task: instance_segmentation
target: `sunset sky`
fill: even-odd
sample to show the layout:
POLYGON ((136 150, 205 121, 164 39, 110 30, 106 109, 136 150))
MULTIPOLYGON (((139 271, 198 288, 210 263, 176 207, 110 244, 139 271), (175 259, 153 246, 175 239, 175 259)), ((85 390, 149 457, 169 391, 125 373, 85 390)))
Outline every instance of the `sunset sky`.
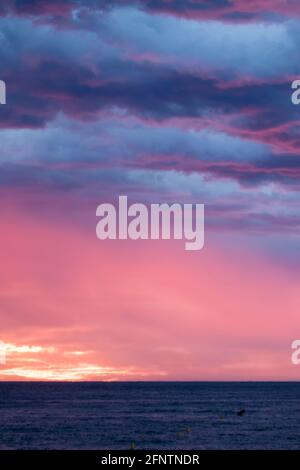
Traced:
POLYGON ((0 340, 6 343, 7 361, 0 366, 0 380, 299 380, 300 368, 291 364, 291 342, 300 338, 300 107, 291 103, 291 82, 300 78, 300 2, 296 0, 182 0, 108 1, 92 0, 46 1, 2 0, 0 7, 0 79, 7 83, 7 105, 0 105, 0 340), (116 201, 119 195, 127 195, 130 202, 205 203, 205 249, 187 252, 182 241, 101 241, 96 238, 96 208, 100 203, 116 201))

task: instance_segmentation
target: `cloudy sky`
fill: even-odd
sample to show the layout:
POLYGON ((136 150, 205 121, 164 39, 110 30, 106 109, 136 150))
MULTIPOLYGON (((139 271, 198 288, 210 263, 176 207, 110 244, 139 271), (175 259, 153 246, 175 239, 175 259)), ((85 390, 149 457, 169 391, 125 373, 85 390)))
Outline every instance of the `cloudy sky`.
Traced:
POLYGON ((291 104, 291 82, 300 77, 300 3, 296 0, 139 0, 2 1, 0 8, 0 78, 7 83, 7 105, 0 105, 0 339, 6 343, 7 363, 0 366, 0 380, 193 380, 298 379, 300 369, 291 365, 291 342, 300 335, 300 107, 291 104), (95 234, 97 204, 116 200, 120 194, 127 194, 131 202, 197 202, 206 204, 205 248, 198 252, 186 252, 179 241, 98 241, 95 234))

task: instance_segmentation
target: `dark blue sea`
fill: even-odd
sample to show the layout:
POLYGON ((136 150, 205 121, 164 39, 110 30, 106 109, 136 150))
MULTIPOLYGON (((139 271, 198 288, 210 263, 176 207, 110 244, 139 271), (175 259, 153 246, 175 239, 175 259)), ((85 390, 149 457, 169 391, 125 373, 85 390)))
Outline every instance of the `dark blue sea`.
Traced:
POLYGON ((145 383, 93 383, 0 383, 0 422, 1 436, 0 449, 128 449, 133 441, 138 449, 300 449, 300 383, 205 383, 201 382, 145 383), (241 409, 245 409, 245 413, 242 417, 236 414, 241 409))

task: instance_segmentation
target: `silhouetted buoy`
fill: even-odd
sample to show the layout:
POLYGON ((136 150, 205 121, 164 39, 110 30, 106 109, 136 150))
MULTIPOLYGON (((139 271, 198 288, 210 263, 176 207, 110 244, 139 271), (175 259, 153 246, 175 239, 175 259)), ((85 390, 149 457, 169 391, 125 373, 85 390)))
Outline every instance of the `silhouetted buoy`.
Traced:
POLYGON ((237 415, 241 417, 242 416, 245 414, 246 410, 244 409, 242 409, 238 411, 237 414, 237 415))

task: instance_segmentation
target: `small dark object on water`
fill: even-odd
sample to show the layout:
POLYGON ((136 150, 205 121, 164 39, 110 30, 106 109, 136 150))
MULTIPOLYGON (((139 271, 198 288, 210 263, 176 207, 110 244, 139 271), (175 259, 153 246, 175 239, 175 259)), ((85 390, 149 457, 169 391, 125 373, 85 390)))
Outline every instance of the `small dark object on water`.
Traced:
POLYGON ((242 409, 238 411, 237 414, 237 415, 241 417, 242 416, 245 414, 246 410, 244 409, 242 409))

